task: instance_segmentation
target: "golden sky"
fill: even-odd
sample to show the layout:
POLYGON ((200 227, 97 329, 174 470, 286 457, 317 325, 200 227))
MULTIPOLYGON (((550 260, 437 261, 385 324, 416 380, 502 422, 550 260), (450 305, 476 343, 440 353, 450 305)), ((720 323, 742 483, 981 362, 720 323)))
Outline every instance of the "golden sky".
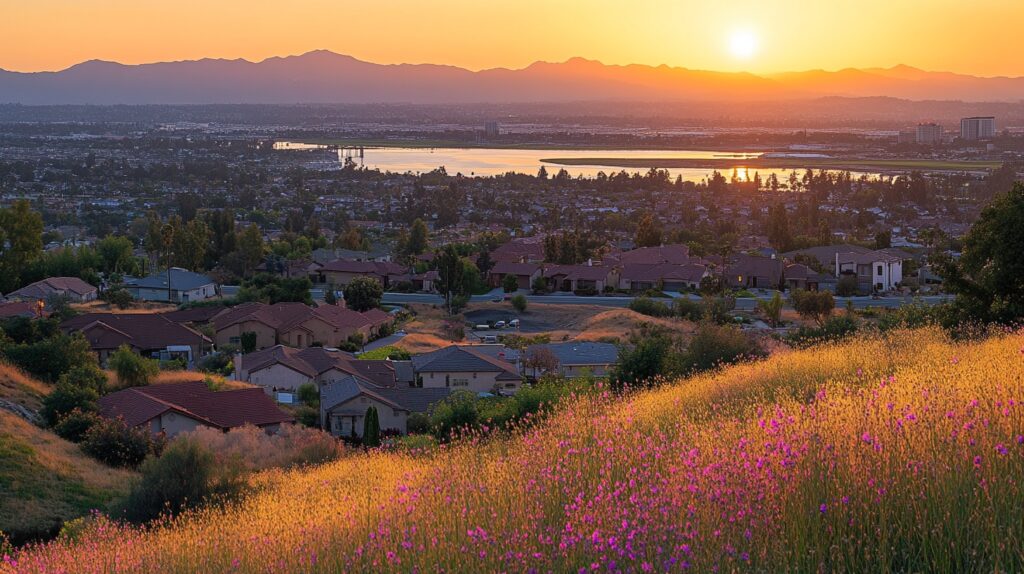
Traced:
POLYGON ((536 60, 561 61, 577 55, 616 64, 637 63, 759 73, 823 68, 890 66, 901 63, 922 68, 985 75, 1024 75, 1024 47, 1019 36, 1024 26, 1024 0, 347 0, 0 0, 0 68, 21 71, 58 70, 91 58, 136 63, 208 57, 258 59, 325 49, 380 63, 442 63, 470 68, 523 67, 536 60))

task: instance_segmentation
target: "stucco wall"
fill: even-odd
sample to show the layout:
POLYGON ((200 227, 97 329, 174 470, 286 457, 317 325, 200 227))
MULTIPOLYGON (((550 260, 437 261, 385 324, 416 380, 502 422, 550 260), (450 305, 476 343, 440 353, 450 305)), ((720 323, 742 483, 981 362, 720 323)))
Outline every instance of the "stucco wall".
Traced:
POLYGON ((350 436, 354 419, 356 436, 362 437, 365 412, 371 405, 377 409, 380 427, 382 431, 388 429, 397 429, 404 435, 407 431, 407 411, 401 410, 396 411, 393 407, 371 398, 362 395, 333 407, 328 414, 330 421, 330 432, 335 436, 350 436), (348 411, 360 414, 354 415, 340 415, 336 413, 348 411))
POLYGON ((276 337, 276 332, 270 327, 262 323, 254 321, 243 321, 217 331, 215 338, 217 345, 221 346, 230 344, 235 345, 240 345, 241 333, 251 331, 257 333, 257 341, 256 348, 257 350, 271 347, 277 344, 276 337), (238 342, 232 342, 231 338, 238 338, 238 342))
POLYGON ((314 382, 309 377, 286 366, 279 364, 275 364, 259 370, 248 373, 248 382, 255 385, 263 387, 269 394, 275 388, 280 389, 297 390, 300 385, 314 382))

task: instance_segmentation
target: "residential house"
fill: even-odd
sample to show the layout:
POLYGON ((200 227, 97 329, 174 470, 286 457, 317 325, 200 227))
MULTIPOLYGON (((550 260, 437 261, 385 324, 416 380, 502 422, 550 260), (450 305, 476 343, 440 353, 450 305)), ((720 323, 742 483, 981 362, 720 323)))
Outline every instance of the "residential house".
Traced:
POLYGON ((376 279, 387 289, 391 284, 407 278, 410 274, 409 269, 404 266, 389 262, 377 261, 363 261, 343 259, 337 259, 326 263, 318 270, 315 283, 333 285, 339 288, 343 287, 357 277, 368 277, 376 279))
POLYGON ((184 303, 202 301, 217 295, 217 287, 215 281, 208 276, 175 267, 143 278, 125 277, 124 286, 132 296, 138 300, 177 303, 184 303))
POLYGON ((443 387, 435 388, 416 388, 406 387, 384 388, 371 385, 351 376, 330 383, 321 387, 320 402, 322 428, 336 437, 351 436, 362 437, 366 413, 372 405, 377 411, 381 431, 393 431, 403 434, 407 433, 407 421, 410 414, 427 412, 431 406, 440 402, 447 398, 452 389, 443 387))
POLYGON ((537 236, 538 237, 520 238, 512 240, 494 249, 490 254, 490 260, 497 262, 528 263, 539 263, 543 262, 545 258, 543 241, 543 237, 537 236))
POLYGON ((623 265, 629 265, 644 264, 649 265, 668 264, 683 265, 693 262, 689 252, 689 247, 684 244, 673 244, 654 247, 644 247, 616 254, 617 262, 623 265))
POLYGON ((640 292, 650 289, 659 289, 669 291, 681 291, 698 288, 703 277, 709 273, 705 265, 692 263, 682 264, 673 264, 669 263, 655 264, 639 263, 641 264, 626 264, 620 273, 618 285, 619 289, 627 291, 640 292))
POLYGON ((362 313, 337 305, 323 305, 312 307, 296 302, 268 305, 263 303, 253 302, 226 309, 212 319, 216 335, 215 339, 218 345, 240 345, 243 333, 252 332, 256 334, 256 349, 263 349, 281 344, 299 348, 314 346, 340 347, 354 335, 361 335, 365 341, 375 336, 383 326, 393 320, 390 315, 378 309, 362 313))
POLYGON ((795 263, 786 265, 783 273, 785 286, 789 290, 794 290, 799 289, 812 291, 823 290, 830 290, 834 291, 836 282, 834 277, 827 275, 820 274, 804 264, 795 263))
POLYGON ((540 265, 529 263, 521 263, 510 261, 498 261, 488 273, 488 284, 492 287, 502 287, 505 275, 513 275, 517 278, 517 289, 531 289, 534 281, 538 278, 542 276, 542 269, 540 265))
POLYGON ((3 320, 18 317, 33 319, 38 318, 46 315, 42 301, 9 301, 7 302, 0 302, 0 320, 3 320))
POLYGON ((453 390, 468 390, 474 392, 499 392, 514 393, 521 385, 521 378, 516 367, 510 363, 468 346, 454 345, 434 351, 412 357, 417 386, 425 388, 449 388, 453 390))
POLYGON ((51 277, 30 284, 8 294, 7 299, 14 301, 45 301, 53 297, 59 297, 75 303, 82 303, 97 300, 98 293, 97 288, 77 277, 51 277))
POLYGON ((395 366, 388 360, 358 360, 351 354, 338 350, 315 347, 297 349, 282 345, 275 346, 245 355, 238 355, 235 360, 235 378, 264 388, 268 393, 292 393, 305 384, 312 384, 319 388, 350 376, 377 387, 396 387, 398 383, 395 366))
POLYGON ((556 291, 586 291, 599 293, 604 291, 606 287, 614 288, 618 283, 618 271, 617 267, 598 265, 554 265, 544 269, 544 276, 547 280, 549 290, 556 291))
POLYGON ((797 256, 800 255, 815 259, 819 264, 819 269, 828 270, 835 270, 835 258, 838 253, 869 253, 871 249, 857 245, 849 244, 835 244, 837 245, 818 246, 787 252, 782 255, 785 259, 792 262, 797 262, 797 256))
MULTIPOLYGON (((553 343, 533 345, 527 348, 525 356, 529 357, 534 353, 545 351, 550 352, 557 361, 558 365, 556 369, 557 374, 567 378, 575 378, 587 374, 597 377, 603 377, 608 376, 618 360, 618 346, 608 343, 580 341, 569 341, 560 343, 553 343)), ((546 373, 539 373, 534 369, 528 369, 524 366, 524 375, 529 375, 535 377, 546 373)))
POLYGON ((315 283, 323 264, 317 261, 303 260, 291 260, 287 261, 283 260, 277 261, 264 261, 254 269, 258 272, 269 273, 287 278, 299 279, 304 278, 308 278, 315 283))
POLYGON ((740 255, 725 267, 724 276, 727 285, 734 288, 778 289, 782 286, 783 270, 783 264, 780 259, 747 255, 740 255))
POLYGON ((189 366, 206 354, 211 345, 211 340, 201 333, 168 319, 160 314, 144 313, 91 313, 73 317, 60 324, 60 328, 66 333, 81 332, 101 362, 105 363, 108 357, 122 345, 126 345, 140 355, 165 361, 183 358, 189 366))
POLYGON ((203 426, 225 431, 245 425, 253 425, 271 433, 276 432, 282 424, 292 424, 295 418, 281 410, 261 389, 255 388, 214 392, 202 381, 187 382, 134 387, 114 392, 101 397, 98 402, 100 415, 109 418, 122 418, 131 427, 144 428, 154 435, 160 434, 171 437, 203 426))
POLYGON ((864 292, 871 291, 890 291, 896 289, 902 281, 902 257, 881 251, 873 251, 865 253, 837 253, 835 259, 836 277, 849 276, 856 276, 858 291, 864 292))

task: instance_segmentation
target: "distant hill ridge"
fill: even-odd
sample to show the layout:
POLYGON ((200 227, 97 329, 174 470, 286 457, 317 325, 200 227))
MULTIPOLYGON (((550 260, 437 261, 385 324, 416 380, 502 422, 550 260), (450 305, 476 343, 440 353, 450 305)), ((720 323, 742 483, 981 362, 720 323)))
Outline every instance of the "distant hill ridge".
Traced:
POLYGON ((273 57, 257 62, 238 59, 208 59, 129 65, 93 59, 56 72, 14 72, 0 70, 0 103, 47 104, 215 104, 220 103, 285 104, 308 103, 410 103, 419 104, 605 101, 743 101, 800 99, 827 96, 867 97, 880 96, 917 100, 945 100, 1018 102, 1024 100, 1024 77, 982 77, 944 72, 926 71, 903 65, 886 68, 845 69, 836 71, 815 70, 762 75, 741 72, 717 72, 659 65, 612 65, 577 57, 560 63, 536 62, 522 69, 497 68, 475 71, 447 65, 425 64, 376 64, 322 49, 295 56, 273 57))

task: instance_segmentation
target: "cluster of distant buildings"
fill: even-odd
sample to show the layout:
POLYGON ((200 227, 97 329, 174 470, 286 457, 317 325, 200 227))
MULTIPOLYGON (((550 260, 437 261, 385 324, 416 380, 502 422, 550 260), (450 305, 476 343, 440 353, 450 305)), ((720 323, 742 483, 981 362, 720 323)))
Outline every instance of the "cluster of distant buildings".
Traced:
MULTIPOLYGON (((995 138, 996 133, 995 118, 991 116, 974 116, 960 119, 959 139, 967 141, 988 140, 995 138)), ((933 122, 919 123, 914 131, 900 132, 899 137, 900 143, 913 143, 925 145, 934 145, 944 141, 944 132, 942 126, 933 122)))

